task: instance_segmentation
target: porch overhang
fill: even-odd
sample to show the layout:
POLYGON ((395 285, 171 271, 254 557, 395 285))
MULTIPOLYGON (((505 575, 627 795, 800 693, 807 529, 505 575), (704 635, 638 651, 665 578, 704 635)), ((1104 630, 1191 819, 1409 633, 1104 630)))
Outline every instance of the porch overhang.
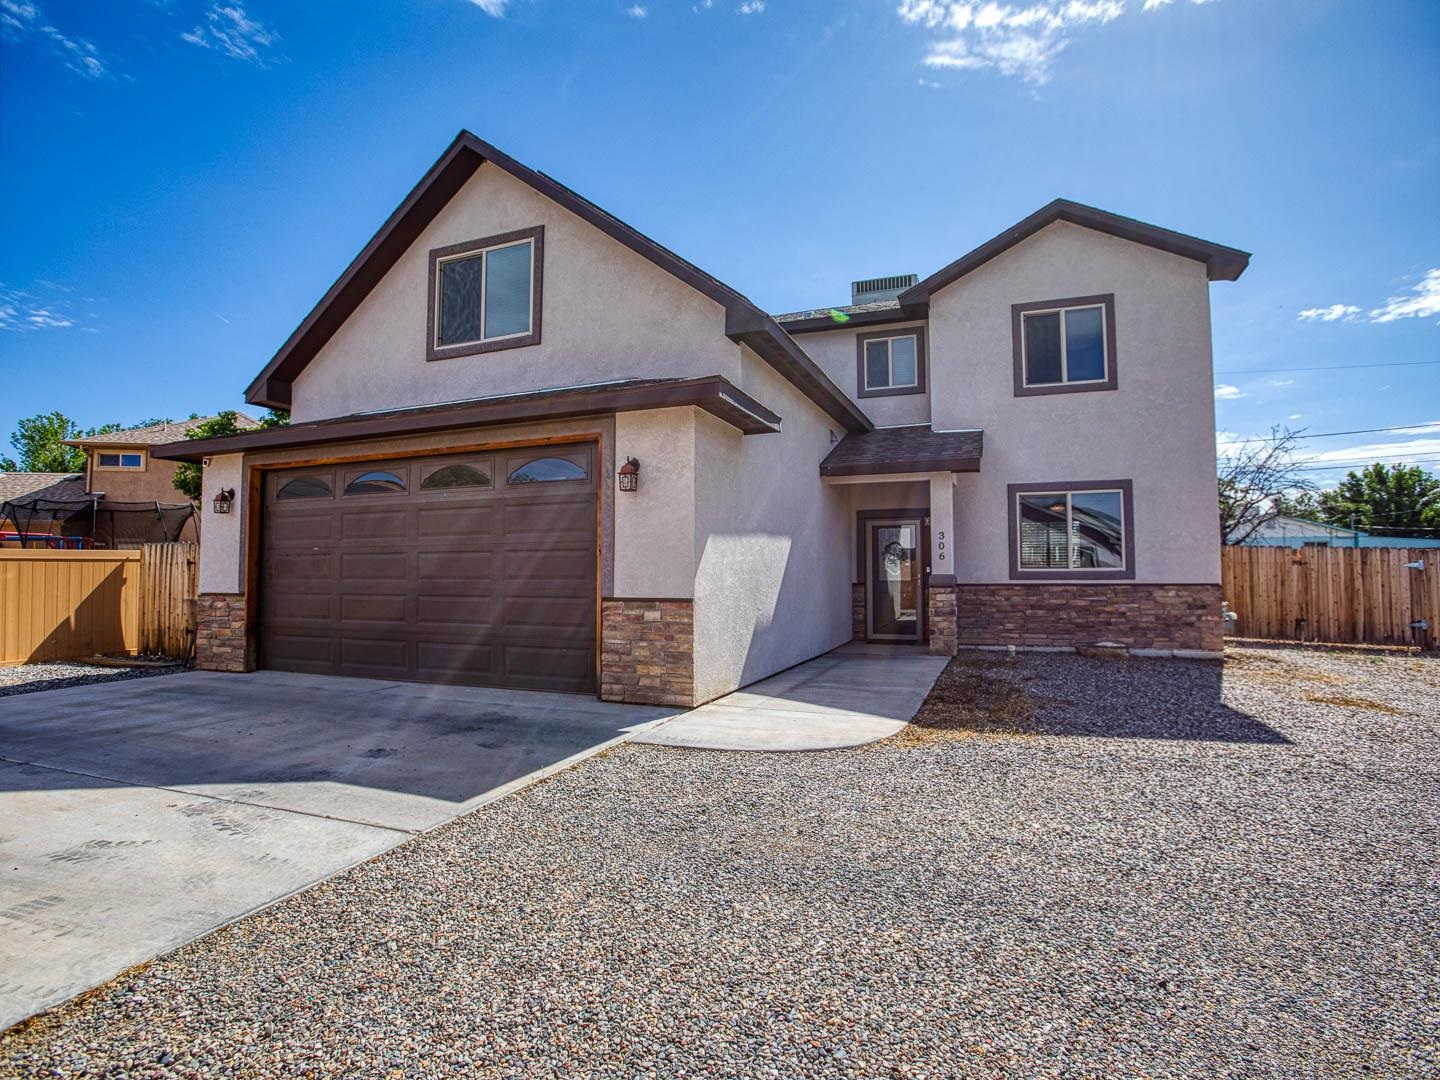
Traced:
POLYGON ((153 447, 150 452, 154 458, 197 462, 212 455, 306 447, 355 440, 398 437, 521 422, 567 419, 631 411, 684 406, 700 408, 748 435, 780 432, 781 417, 719 375, 688 379, 626 380, 473 399, 421 407, 354 414, 198 440, 190 440, 153 447))
POLYGON ((929 425, 914 425, 903 427, 881 428, 868 432, 847 434, 819 465, 821 477, 891 476, 897 474, 923 474, 941 472, 979 472, 983 448, 983 431, 976 429, 957 431, 936 431, 929 425))

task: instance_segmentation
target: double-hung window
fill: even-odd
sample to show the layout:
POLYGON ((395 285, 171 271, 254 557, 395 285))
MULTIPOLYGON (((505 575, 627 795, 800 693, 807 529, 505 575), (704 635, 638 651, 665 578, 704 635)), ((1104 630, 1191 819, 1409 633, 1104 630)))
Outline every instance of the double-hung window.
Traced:
POLYGON ((430 253, 430 312, 427 357, 435 360, 539 343, 543 229, 539 227, 438 249, 430 253))
POLYGON ((1012 306, 1016 395, 1116 389, 1113 295, 1106 295, 1016 305, 1012 306))
POLYGON ((1042 578, 1133 578, 1132 484, 1127 480, 1075 483, 1009 485, 1011 557, 1011 579, 1042 578))
POLYGON ((857 334, 859 396, 865 397, 923 393, 925 389, 925 335, 922 326, 895 330, 857 334))

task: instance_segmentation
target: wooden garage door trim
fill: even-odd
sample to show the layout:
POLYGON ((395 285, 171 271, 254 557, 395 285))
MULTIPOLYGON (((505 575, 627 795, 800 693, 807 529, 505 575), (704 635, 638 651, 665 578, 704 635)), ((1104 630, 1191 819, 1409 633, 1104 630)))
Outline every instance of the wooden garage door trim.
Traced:
MULTIPOLYGON (((593 624, 590 635, 592 650, 590 682, 574 691, 590 693, 598 692, 601 639, 601 578, 603 562, 604 499, 608 475, 604 455, 604 436, 598 432, 577 432, 549 436, 415 448, 392 448, 354 453, 332 454, 308 459, 249 463, 246 488, 251 511, 246 520, 246 548, 251 554, 246 561, 247 636, 250 640, 250 655, 265 663, 261 650, 262 624, 262 578, 266 561, 264 542, 267 531, 266 518, 270 500, 269 474, 335 466, 335 480, 343 487, 344 466, 367 462, 412 462, 420 459, 488 454, 494 457, 496 473, 492 478, 494 497, 502 498, 515 451, 570 447, 587 451, 592 475, 587 481, 593 491, 594 535, 590 557, 593 575, 593 624)), ((338 485, 332 497, 336 503, 341 496, 338 485)), ((417 482, 421 473, 418 467, 412 470, 417 482)), ((401 497, 411 501, 414 492, 401 497)))

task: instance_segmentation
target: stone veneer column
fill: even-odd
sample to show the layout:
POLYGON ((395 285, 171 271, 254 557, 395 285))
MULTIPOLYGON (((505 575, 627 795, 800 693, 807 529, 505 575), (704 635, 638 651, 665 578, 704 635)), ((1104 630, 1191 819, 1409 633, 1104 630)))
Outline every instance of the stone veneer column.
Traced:
POLYGON ((935 655, 954 656, 957 651, 957 601, 956 588, 953 584, 943 583, 936 585, 933 578, 928 588, 927 619, 930 652, 935 655))
POLYGON ((195 664, 198 669, 234 672, 246 672, 254 669, 253 658, 248 655, 247 643, 245 595, 241 594, 202 594, 197 598, 195 664))
POLYGON ((607 598, 602 601, 600 695, 603 700, 645 704, 688 706, 695 704, 694 675, 693 603, 692 599, 639 599, 607 598))
POLYGON ((863 642, 866 638, 866 588, 864 583, 852 583, 852 640, 863 642))

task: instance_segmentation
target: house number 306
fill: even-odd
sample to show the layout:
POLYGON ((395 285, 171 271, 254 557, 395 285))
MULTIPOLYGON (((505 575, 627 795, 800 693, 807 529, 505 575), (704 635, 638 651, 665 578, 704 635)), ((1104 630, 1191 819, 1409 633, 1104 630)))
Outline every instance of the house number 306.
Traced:
POLYGON ((944 531, 938 531, 936 535, 936 554, 937 562, 944 562, 946 558, 946 535, 944 531))

